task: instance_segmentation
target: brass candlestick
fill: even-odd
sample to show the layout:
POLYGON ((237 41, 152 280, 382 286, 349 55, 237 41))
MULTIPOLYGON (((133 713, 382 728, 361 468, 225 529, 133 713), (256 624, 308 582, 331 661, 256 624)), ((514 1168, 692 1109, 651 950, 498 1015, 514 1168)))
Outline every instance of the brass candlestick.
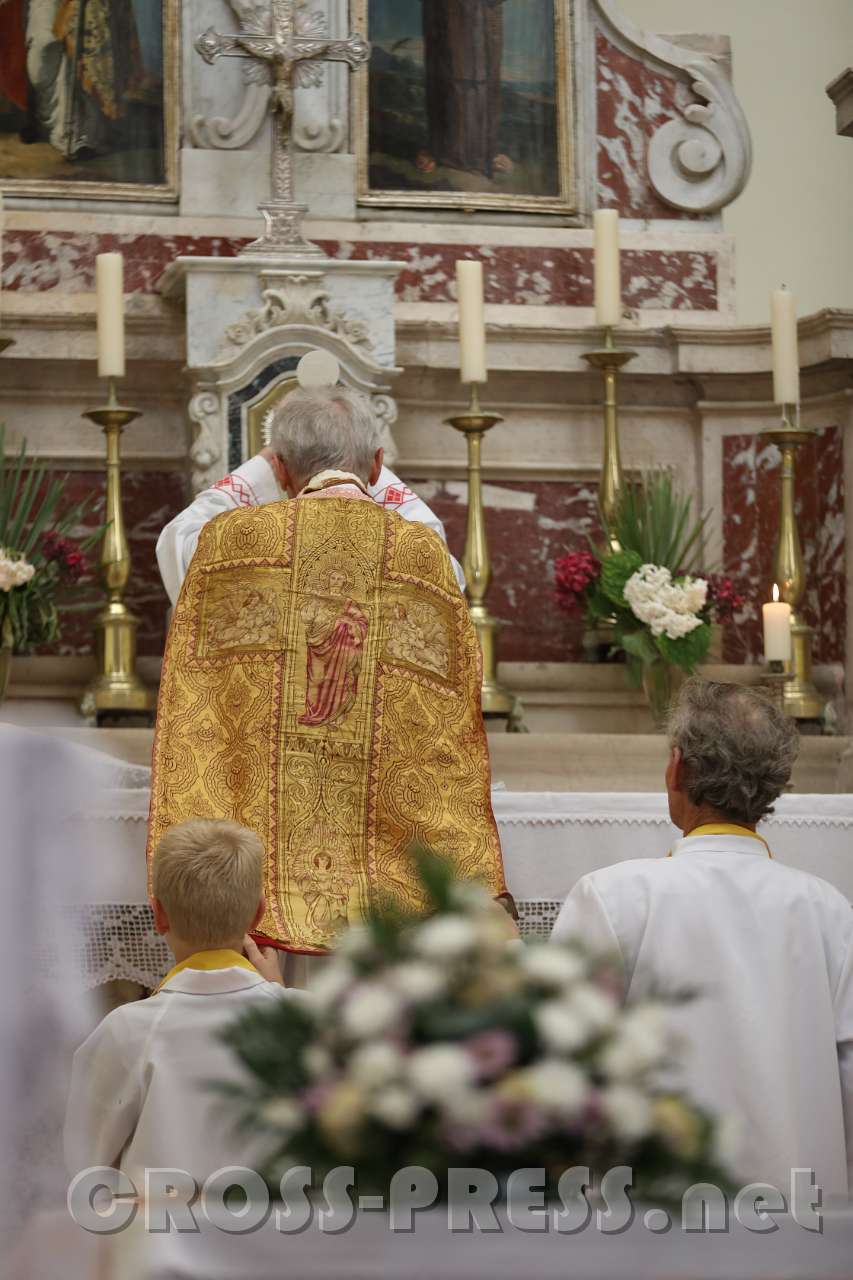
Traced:
POLYGON ((608 327, 605 332, 604 347, 584 354, 583 358, 593 367, 602 371, 604 387, 604 450, 599 492, 599 502, 607 538, 613 552, 621 549, 613 530, 614 521, 624 488, 624 479, 621 461, 619 440, 617 382, 619 370, 637 356, 635 351, 617 349, 614 343, 612 328, 608 327))
POLYGON ((120 405, 117 396, 115 379, 110 378, 108 404, 83 415, 102 428, 106 437, 106 526, 101 555, 101 578, 107 594, 107 603, 95 622, 98 672, 83 696, 80 712, 100 723, 106 716, 139 715, 151 714, 155 705, 155 693, 144 686, 136 672, 136 632, 138 621, 124 602, 124 594, 130 575, 130 553, 124 523, 121 488, 120 438, 124 427, 141 415, 139 410, 120 405))
POLYGON ((783 406, 782 422, 778 428, 761 434, 778 446, 782 454, 780 524, 773 569, 774 579, 779 588, 780 598, 791 606, 792 662, 786 669, 793 677, 783 685, 783 706, 788 715, 798 720, 820 720, 823 715, 825 703, 814 684, 812 676, 812 645, 813 629, 807 625, 799 609, 805 592, 805 568, 795 512, 796 450, 810 440, 815 433, 800 426, 797 412, 795 426, 788 406, 783 406))
POLYGON ((484 434, 503 419, 500 415, 481 411, 477 384, 472 382, 469 408, 466 413, 447 418, 446 422, 466 436, 468 452, 468 506, 463 564, 469 609, 480 643, 483 657, 482 706, 484 715, 509 716, 514 710, 515 698, 498 683, 496 673, 496 633, 500 624, 488 612, 485 602, 492 576, 484 518, 481 470, 481 446, 484 434))

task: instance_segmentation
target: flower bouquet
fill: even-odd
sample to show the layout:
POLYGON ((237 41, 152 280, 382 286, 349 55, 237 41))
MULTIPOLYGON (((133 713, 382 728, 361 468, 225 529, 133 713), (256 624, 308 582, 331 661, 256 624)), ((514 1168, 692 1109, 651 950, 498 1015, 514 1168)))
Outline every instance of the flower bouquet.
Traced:
POLYGON ((0 605, 0 699, 4 695, 11 653, 24 653, 39 645, 54 643, 60 634, 60 612, 92 607, 90 603, 71 602, 64 598, 73 589, 78 591, 87 570, 86 552, 101 538, 102 528, 88 531, 83 539, 74 536, 87 505, 83 503, 62 509, 63 478, 48 478, 46 467, 27 463, 25 441, 14 459, 5 459, 5 430, 0 426, 0 605))
POLYGON ((587 1165, 600 1176, 613 1166, 631 1165, 634 1185, 645 1195, 679 1194, 696 1180, 728 1184, 717 1158, 717 1123, 684 1097, 658 1085, 658 1071, 672 1062, 675 1047, 666 1001, 650 999, 624 1011, 614 968, 573 945, 510 942, 498 907, 477 884, 455 882, 447 864, 421 849, 417 856, 431 916, 414 921, 388 911, 345 933, 305 1000, 291 1000, 245 1015, 225 1036, 252 1078, 248 1086, 219 1086, 240 1104, 242 1123, 271 1144, 265 1175, 274 1184, 293 1166, 310 1166, 315 1187, 334 1167, 354 1166, 359 1190, 386 1191, 395 1171, 415 1165, 433 1172, 440 1187, 451 1167, 478 1167, 500 1175, 524 1166, 542 1170, 552 1190, 566 1169, 587 1165))
POLYGON ((612 630, 614 649, 625 652, 629 676, 635 684, 644 684, 656 721, 660 722, 668 704, 673 667, 690 674, 709 654, 712 621, 728 621, 744 603, 730 578, 699 572, 707 516, 692 516, 692 498, 678 495, 668 471, 661 470, 646 476, 641 484, 628 487, 619 507, 609 542, 565 556, 555 564, 556 604, 567 613, 583 612, 589 625, 607 624, 612 630))

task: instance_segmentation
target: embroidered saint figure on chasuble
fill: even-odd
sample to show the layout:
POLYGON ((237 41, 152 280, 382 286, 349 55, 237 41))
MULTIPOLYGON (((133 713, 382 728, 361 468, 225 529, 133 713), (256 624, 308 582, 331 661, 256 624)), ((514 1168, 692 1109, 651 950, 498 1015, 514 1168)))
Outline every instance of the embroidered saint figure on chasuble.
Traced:
POLYGON ((195 815, 235 819, 256 831, 265 843, 267 912, 257 934, 286 949, 314 954, 327 948, 339 926, 362 919, 371 904, 387 898, 406 910, 424 905, 409 851, 419 841, 453 860, 461 878, 479 878, 495 896, 506 892, 498 836, 491 807, 489 757, 480 708, 480 650, 445 547, 436 533, 366 500, 311 496, 227 513, 205 525, 178 602, 166 649, 155 742, 148 858, 168 826, 195 815))

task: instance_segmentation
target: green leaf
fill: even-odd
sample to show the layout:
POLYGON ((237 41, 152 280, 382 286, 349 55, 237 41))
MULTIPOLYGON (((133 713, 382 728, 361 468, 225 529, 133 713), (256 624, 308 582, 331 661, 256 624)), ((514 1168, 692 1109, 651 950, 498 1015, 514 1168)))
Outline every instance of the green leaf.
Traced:
POLYGON ((649 631, 644 628, 639 630, 624 633, 620 638, 620 642, 626 653, 646 664, 655 661, 659 656, 654 640, 649 631))
POLYGON ((634 551, 622 550, 611 555, 603 561, 600 581, 603 594, 611 602, 624 608, 626 604, 624 594, 625 584, 643 564, 641 557, 634 551))
POLYGON ((672 640, 664 634, 655 638, 655 643, 661 655, 669 662, 678 666, 690 675, 697 665, 702 662, 707 655, 711 640, 711 627, 706 623, 701 623, 685 636, 672 640))

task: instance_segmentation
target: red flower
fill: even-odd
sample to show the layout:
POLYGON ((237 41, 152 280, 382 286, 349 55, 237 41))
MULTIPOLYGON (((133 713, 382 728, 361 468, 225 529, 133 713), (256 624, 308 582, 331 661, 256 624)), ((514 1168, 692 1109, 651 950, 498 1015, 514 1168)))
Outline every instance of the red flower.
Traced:
POLYGON ((731 621, 735 614, 745 605, 745 598, 737 589, 733 580, 728 575, 712 574, 707 576, 708 588, 707 602, 713 607, 716 621, 721 623, 731 621))
POLYGON ((566 612, 573 613, 583 608, 586 593, 591 584, 599 579, 601 568, 600 563, 591 552, 583 550, 570 553, 555 562, 555 598, 558 606, 566 612))
POLYGON ((86 558, 75 543, 70 539, 66 538, 54 531, 45 533, 42 537, 42 551, 47 561, 55 563, 59 569, 60 575, 64 577, 70 582, 77 582, 86 573, 88 566, 86 558))

